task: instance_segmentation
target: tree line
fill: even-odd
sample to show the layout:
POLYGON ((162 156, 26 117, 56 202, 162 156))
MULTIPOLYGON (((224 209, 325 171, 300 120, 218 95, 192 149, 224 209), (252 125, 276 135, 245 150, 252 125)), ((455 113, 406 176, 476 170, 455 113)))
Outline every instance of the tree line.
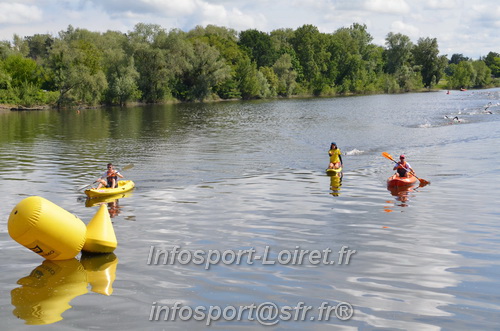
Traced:
POLYGON ((159 103, 171 100, 192 101, 286 97, 306 95, 325 96, 348 94, 408 92, 439 85, 447 89, 500 86, 500 53, 491 52, 485 57, 474 61, 460 54, 453 54, 449 60, 446 55, 440 55, 436 38, 421 38, 414 44, 407 35, 389 32, 383 46, 375 45, 365 25, 355 23, 348 27, 343 27, 332 33, 321 33, 314 25, 304 25, 296 29, 278 29, 268 33, 252 29, 239 32, 229 28, 211 25, 204 27, 199 26, 187 32, 176 29, 167 31, 158 25, 138 23, 128 34, 114 31, 95 32, 70 26, 56 35, 38 34, 22 38, 15 34, 12 42, 0 41, 0 104, 39 105, 53 105, 59 107, 105 104, 110 105, 124 105, 129 102, 159 103))

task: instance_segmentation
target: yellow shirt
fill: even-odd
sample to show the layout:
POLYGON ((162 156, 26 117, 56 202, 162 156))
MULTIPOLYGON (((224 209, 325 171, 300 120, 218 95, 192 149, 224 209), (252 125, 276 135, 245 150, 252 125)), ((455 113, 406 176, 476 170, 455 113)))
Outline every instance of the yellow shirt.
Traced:
POLYGON ((341 151, 338 147, 337 149, 331 149, 329 152, 330 157, 330 161, 331 163, 335 163, 340 162, 339 154, 340 155, 341 155, 341 151))

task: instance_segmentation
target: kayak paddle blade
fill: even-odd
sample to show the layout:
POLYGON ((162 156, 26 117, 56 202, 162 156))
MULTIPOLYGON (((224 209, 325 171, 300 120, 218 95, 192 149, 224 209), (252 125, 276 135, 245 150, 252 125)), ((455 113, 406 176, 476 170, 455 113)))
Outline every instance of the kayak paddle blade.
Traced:
POLYGON ((386 152, 382 152, 382 156, 383 156, 388 159, 395 162, 395 161, 392 156, 388 153, 386 152))
POLYGON ((131 169, 134 167, 134 164, 129 164, 125 166, 120 170, 125 171, 131 169))

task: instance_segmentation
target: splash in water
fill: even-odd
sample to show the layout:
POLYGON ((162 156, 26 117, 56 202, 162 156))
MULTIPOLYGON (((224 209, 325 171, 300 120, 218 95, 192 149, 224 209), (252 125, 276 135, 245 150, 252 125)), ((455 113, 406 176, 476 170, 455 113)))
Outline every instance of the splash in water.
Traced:
POLYGON ((351 155, 349 156, 355 155, 359 155, 364 153, 364 151, 356 149, 355 149, 345 152, 345 155, 351 155))
POLYGON ((431 123, 427 121, 426 123, 418 125, 419 128, 431 128, 432 126, 432 124, 431 123))

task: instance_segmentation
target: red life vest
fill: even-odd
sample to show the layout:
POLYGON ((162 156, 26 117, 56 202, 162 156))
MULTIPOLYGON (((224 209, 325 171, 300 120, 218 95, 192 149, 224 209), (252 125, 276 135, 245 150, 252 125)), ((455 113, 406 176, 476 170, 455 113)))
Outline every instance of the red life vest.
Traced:
POLYGON ((117 177, 117 171, 113 170, 108 170, 107 173, 107 178, 110 178, 117 177))
POLYGON ((403 169, 408 170, 408 166, 406 165, 406 161, 403 161, 403 164, 400 160, 400 162, 398 162, 398 168, 402 168, 403 169))

